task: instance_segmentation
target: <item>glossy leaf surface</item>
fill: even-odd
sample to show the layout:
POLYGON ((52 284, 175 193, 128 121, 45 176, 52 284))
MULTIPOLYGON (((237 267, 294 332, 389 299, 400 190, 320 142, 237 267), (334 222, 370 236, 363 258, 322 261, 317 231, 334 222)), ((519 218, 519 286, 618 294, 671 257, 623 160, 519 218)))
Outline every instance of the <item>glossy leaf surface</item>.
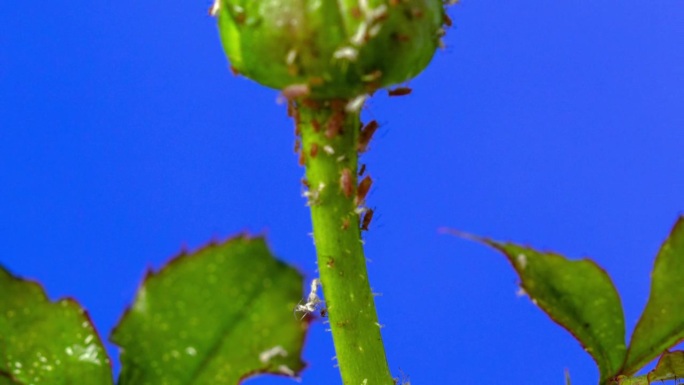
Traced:
POLYGON ((100 340, 86 313, 76 302, 70 299, 62 299, 56 302, 49 301, 41 287, 36 283, 21 279, 0 268, 0 384, 34 384, 65 385, 69 384, 98 385, 112 384, 112 376, 108 358, 100 340))
POLYGON ((624 316, 619 296, 609 276, 591 260, 585 259, 572 261, 558 254, 540 252, 533 249, 509 243, 502 243, 480 238, 475 238, 504 254, 511 263, 521 279, 521 287, 532 300, 556 322, 571 332, 597 363, 601 374, 601 383, 605 383, 617 374, 625 357, 626 349, 624 339, 625 331, 624 316))
POLYGON ((157 273, 148 274, 133 303, 110 338, 121 347, 122 372, 118 383, 124 385, 155 384, 176 385, 208 385, 237 384, 244 378, 257 373, 271 373, 293 376, 304 367, 300 357, 305 332, 308 324, 293 315, 294 306, 302 299, 302 278, 297 271, 272 257, 263 239, 257 238, 238 237, 221 244, 212 244, 190 255, 181 255, 173 260, 157 273))
POLYGON ((633 374, 642 368, 649 362, 684 338, 684 218, 680 218, 659 251, 651 277, 652 281, 649 299, 645 309, 633 333, 626 361, 623 370, 624 374, 633 374))

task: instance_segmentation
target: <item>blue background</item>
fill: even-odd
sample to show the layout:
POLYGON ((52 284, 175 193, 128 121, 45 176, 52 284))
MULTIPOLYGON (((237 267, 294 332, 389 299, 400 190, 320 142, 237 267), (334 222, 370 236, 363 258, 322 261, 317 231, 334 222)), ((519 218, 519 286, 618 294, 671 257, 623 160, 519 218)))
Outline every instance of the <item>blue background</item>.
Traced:
MULTIPOLYGON (((454 25, 430 67, 410 84, 415 92, 404 98, 375 97, 364 110, 365 119, 377 119, 382 125, 364 159, 375 182, 368 201, 377 211, 366 240, 372 286, 383 294, 377 301, 392 370, 405 372, 414 384, 496 383, 527 384, 561 384, 565 367, 578 385, 596 383, 598 374, 591 359, 566 331, 556 326, 526 298, 516 298, 516 274, 502 257, 482 246, 437 233, 444 226, 559 251, 571 257, 592 256, 610 273, 623 296, 629 335, 646 302, 653 258, 684 205, 684 4, 680 1, 464 1, 450 10, 454 25)), ((52 299, 73 294, 87 309, 105 337, 131 300, 147 266, 159 267, 184 246, 191 248, 246 230, 267 235, 273 252, 313 278, 315 267, 309 216, 300 193, 301 169, 293 152, 293 127, 274 91, 229 74, 214 22, 206 13, 211 1, 40 1, 0 1, 0 262, 17 274, 42 281, 52 299)), ((305 384, 339 384, 330 335, 317 323, 309 336, 304 358, 311 364, 302 376, 305 384)), ((262 377, 249 384, 291 384, 291 379, 262 377)))

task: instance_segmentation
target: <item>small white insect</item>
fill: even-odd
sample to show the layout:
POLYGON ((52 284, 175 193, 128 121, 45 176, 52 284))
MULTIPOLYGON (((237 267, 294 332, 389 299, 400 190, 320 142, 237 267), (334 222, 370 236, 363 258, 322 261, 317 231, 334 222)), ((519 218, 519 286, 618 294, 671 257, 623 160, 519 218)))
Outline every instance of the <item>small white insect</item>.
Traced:
POLYGON ((515 294, 517 298, 518 297, 523 297, 527 295, 527 292, 521 287, 519 287, 515 294))
POLYGON ((289 354, 288 353, 282 346, 278 345, 277 346, 262 352, 259 355, 259 360, 263 363, 267 363, 272 359, 275 357, 280 356, 285 357, 289 354))
POLYGON ((281 96, 287 100, 292 100, 294 99, 308 96, 310 93, 310 87, 306 84, 294 84, 284 87, 281 92, 281 96))
POLYGON ((364 94, 365 95, 361 95, 357 96, 348 102, 346 106, 345 105, 345 110, 350 113, 355 113, 359 111, 365 102, 368 97, 368 95, 364 94))
POLYGON ((210 16, 215 17, 217 16, 220 9, 221 0, 214 0, 214 2, 210 8, 209 11, 210 16))
MULTIPOLYGON (((320 194, 326 186, 324 182, 320 182, 317 188, 306 190, 302 193, 302 197, 307 199, 306 206, 311 206, 319 203, 320 194)), ((313 232, 311 235, 313 236, 313 232)))
POLYGON ((297 57, 297 51, 293 49, 292 49, 287 53, 286 58, 286 64, 289 65, 293 65, 297 57))
POLYGON ((526 255, 522 254, 518 254, 516 258, 519 265, 521 269, 525 269, 527 265, 527 259, 526 255))
POLYGON ((329 145, 325 145, 323 148, 324 152, 325 152, 329 155, 331 155, 335 154, 335 151, 333 147, 329 145))
POLYGON ((291 377, 295 377, 295 372, 285 365, 279 365, 278 367, 278 371, 291 377))
POLYGON ((318 286, 320 286, 320 281, 317 277, 311 281, 310 291, 306 303, 302 304, 300 303, 295 306, 294 313, 304 313, 300 319, 302 319, 308 314, 314 313, 318 307, 323 301, 319 298, 317 294, 318 290, 318 286))
POLYGON ((357 49, 353 47, 345 46, 347 47, 342 47, 336 50, 333 54, 333 58, 338 59, 342 59, 350 61, 356 61, 359 53, 357 49))
POLYGON ((364 45, 362 44, 366 42, 366 40, 368 33, 368 25, 365 21, 360 23, 358 28, 356 32, 352 38, 350 39, 351 43, 355 46, 359 46, 364 45))

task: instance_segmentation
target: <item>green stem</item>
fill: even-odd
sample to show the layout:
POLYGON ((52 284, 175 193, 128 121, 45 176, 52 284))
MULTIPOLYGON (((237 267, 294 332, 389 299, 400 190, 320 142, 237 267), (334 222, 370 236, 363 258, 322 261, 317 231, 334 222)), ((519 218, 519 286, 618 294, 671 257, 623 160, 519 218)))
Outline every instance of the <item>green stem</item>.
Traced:
POLYGON ((373 297, 368 278, 357 209, 357 141, 359 136, 360 118, 358 113, 345 111, 346 101, 342 100, 298 103, 294 112, 297 125, 302 141, 300 159, 305 164, 309 203, 311 210, 314 240, 316 247, 320 278, 336 352, 337 361, 344 385, 390 385, 394 383, 388 367, 373 297))

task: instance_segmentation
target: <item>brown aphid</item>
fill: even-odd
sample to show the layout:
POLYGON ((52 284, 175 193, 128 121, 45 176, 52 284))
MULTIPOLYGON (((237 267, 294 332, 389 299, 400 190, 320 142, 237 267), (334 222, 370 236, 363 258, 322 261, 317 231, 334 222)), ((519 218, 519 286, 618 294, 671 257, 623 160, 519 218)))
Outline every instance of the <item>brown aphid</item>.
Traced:
POLYGON ((296 129, 296 133, 297 135, 301 135, 301 131, 300 124, 301 123, 299 109, 295 108, 293 114, 293 119, 295 123, 296 129))
POLYGON ((357 146, 357 150, 360 152, 365 152, 373 135, 379 126, 379 124, 374 119, 361 129, 357 146))
POLYGON ((412 91, 412 89, 408 87, 397 87, 397 88, 390 90, 388 90, 388 96, 392 97, 397 96, 404 96, 410 94, 412 91))
POLYGON ((357 206, 362 204, 365 200, 366 196, 369 191, 372 184, 372 179, 371 177, 367 175, 359 184, 357 190, 357 195, 355 199, 355 202, 357 206))
POLYGON ((302 178, 301 181, 302 185, 303 185, 308 189, 310 188, 310 184, 308 180, 306 178, 302 178))
POLYGON ((315 158, 317 155, 319 150, 319 146, 318 143, 314 142, 313 142, 310 147, 310 149, 309 154, 311 158, 315 158))
POLYGON ((301 166, 305 166, 306 162, 306 158, 304 150, 299 152, 298 164, 301 166))
POLYGON ((328 313, 327 308, 324 308, 320 310, 320 316, 325 318, 325 316, 326 318, 328 313))
POLYGON ((304 97, 309 95, 310 91, 308 84, 294 84, 286 87, 282 89, 281 94, 286 100, 291 100, 304 97))
POLYGON ((320 122, 318 122, 315 118, 311 120, 311 124, 314 132, 317 133, 320 131, 321 126, 320 122))
POLYGON ((353 184, 354 183, 352 174, 349 168, 344 168, 341 173, 340 178, 340 187, 343 193, 346 198, 350 198, 352 196, 354 187, 353 184))
POLYGON ((310 99, 304 99, 302 102, 303 105, 311 109, 319 109, 320 107, 320 103, 317 101, 310 99))
POLYGON ((374 210, 372 209, 368 209, 365 213, 362 220, 361 226, 361 230, 368 231, 369 227, 370 224, 374 214, 374 210))
POLYGON ((239 76, 240 74, 237 68, 231 65, 229 68, 230 68, 230 72, 235 76, 239 76))
POLYGON ((393 39, 399 42, 407 42, 411 40, 411 39, 410 35, 397 33, 393 33, 391 36, 393 39))
POLYGON ((296 139, 295 141, 294 148, 294 152, 297 153, 300 151, 301 147, 301 143, 299 139, 296 139))
POLYGON ((326 261, 326 266, 329 268, 333 268, 335 264, 335 260, 331 257, 329 257, 327 263, 326 261))
POLYGON ((346 230, 348 229, 350 224, 350 220, 349 217, 345 217, 342 221, 341 230, 346 230))
POLYGON ((451 27, 453 23, 451 18, 445 13, 444 13, 443 17, 443 21, 446 26, 451 27))
POLYGON ((357 19, 360 19, 363 15, 360 8, 357 6, 355 6, 351 8, 350 11, 351 16, 357 19))
POLYGON ((312 86, 320 86, 324 84, 325 83, 325 79, 322 77, 312 77, 308 80, 308 84, 312 86))
POLYGON ((366 164, 362 164, 358 172, 358 176, 363 176, 363 175, 365 172, 366 168, 366 164))
POLYGON ((325 134, 328 139, 332 139, 336 137, 340 132, 342 128, 345 116, 342 111, 337 110, 333 113, 328 122, 325 134))

